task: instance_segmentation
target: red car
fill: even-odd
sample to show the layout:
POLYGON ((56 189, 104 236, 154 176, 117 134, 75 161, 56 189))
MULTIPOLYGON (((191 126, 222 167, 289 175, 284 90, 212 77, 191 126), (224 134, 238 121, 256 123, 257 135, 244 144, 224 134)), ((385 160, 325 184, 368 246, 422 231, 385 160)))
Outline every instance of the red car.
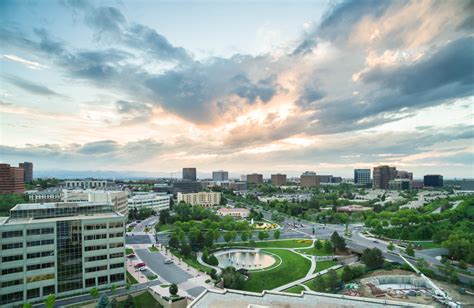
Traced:
POLYGON ((143 262, 141 262, 134 265, 136 266, 134 267, 139 268, 147 265, 143 262))
POLYGON ((134 254, 130 254, 126 257, 130 258, 134 258, 137 256, 134 254))

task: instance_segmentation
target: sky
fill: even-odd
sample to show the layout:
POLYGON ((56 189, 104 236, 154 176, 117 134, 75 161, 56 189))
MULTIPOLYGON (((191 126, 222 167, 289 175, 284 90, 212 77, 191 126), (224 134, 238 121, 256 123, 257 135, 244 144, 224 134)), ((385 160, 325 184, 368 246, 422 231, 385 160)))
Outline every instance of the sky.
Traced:
POLYGON ((354 168, 371 168, 382 163, 413 172, 416 179, 428 174, 441 174, 446 177, 474 178, 474 1, 388 1, 368 0, 346 1, 97 1, 72 0, 18 1, 5 0, 0 3, 0 161, 13 164, 31 160, 38 171, 61 170, 133 171, 153 173, 176 172, 185 167, 196 167, 201 174, 223 169, 235 175, 257 172, 267 175, 278 172, 296 176, 307 170, 351 178, 354 168))

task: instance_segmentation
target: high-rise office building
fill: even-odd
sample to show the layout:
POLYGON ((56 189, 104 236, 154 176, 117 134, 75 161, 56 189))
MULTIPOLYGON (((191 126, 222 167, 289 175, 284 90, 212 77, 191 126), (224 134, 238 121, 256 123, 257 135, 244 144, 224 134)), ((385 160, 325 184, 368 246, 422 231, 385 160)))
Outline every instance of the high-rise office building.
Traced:
POLYGON ((354 172, 354 183, 357 185, 367 185, 371 183, 371 170, 369 169, 355 169, 354 172))
POLYGON ((196 176, 196 168, 183 168, 182 173, 182 178, 183 180, 196 181, 197 177, 196 176))
POLYGON ((396 178, 397 172, 396 167, 392 167, 385 165, 380 166, 374 167, 373 172, 373 188, 378 189, 389 189, 389 182, 390 180, 394 180, 396 178))
POLYGON ((0 194, 20 194, 24 193, 25 189, 24 184, 24 169, 16 167, 12 167, 8 164, 0 164, 0 194))
POLYGON ((228 181, 229 177, 228 176, 228 172, 226 171, 221 170, 217 171, 213 171, 212 174, 213 181, 220 181, 218 182, 224 181, 228 181))
POLYGON ((277 173, 279 174, 272 174, 271 177, 271 181, 272 185, 277 186, 281 186, 286 185, 287 182, 287 178, 286 174, 281 174, 277 173))
POLYGON ((108 203, 112 205, 114 210, 120 213, 126 217, 128 216, 128 195, 126 191, 104 190, 64 190, 62 194, 62 201, 67 202, 91 202, 108 203))
POLYGON ((396 178, 399 179, 404 179, 413 180, 413 174, 412 172, 404 171, 397 171, 397 175, 396 178))
POLYGON ((33 163, 29 162, 19 163, 19 168, 22 168, 24 172, 24 182, 27 183, 32 183, 33 179, 33 163))
POLYGON ((311 171, 305 171, 300 177, 300 185, 303 187, 308 187, 306 188, 313 187, 318 187, 320 184, 320 180, 316 173, 311 171))
POLYGON ((219 205, 221 201, 221 193, 219 192, 209 192, 187 193, 185 194, 178 192, 177 197, 177 201, 180 202, 182 201, 186 203, 194 206, 195 205, 199 205, 205 207, 211 207, 215 205, 219 205))
POLYGON ((0 220, 0 237, 1 246, 0 255, 1 284, 0 291, 0 307, 12 307, 27 302, 33 303, 42 301, 50 294, 61 296, 68 296, 89 291, 95 287, 99 289, 110 289, 112 285, 120 286, 125 284, 126 275, 124 238, 126 218, 114 210, 109 203, 65 203, 19 204, 12 208, 9 217, 0 220))
POLYGON ((331 175, 317 175, 318 179, 319 179, 319 183, 332 183, 332 180, 333 176, 331 175))
POLYGON ((248 174, 246 177, 247 184, 248 183, 260 184, 263 183, 263 175, 261 174, 254 173, 252 174, 248 174))
POLYGON ((193 193, 201 191, 201 183, 196 181, 179 181, 173 183, 173 188, 172 190, 173 194, 177 194, 178 192, 185 193, 193 193))
POLYGON ((425 175, 424 178, 424 186, 427 187, 442 187, 443 185, 443 176, 441 175, 425 175))
POLYGON ((412 181, 408 179, 404 179, 396 178, 398 179, 390 180, 389 183, 389 189, 392 190, 408 190, 412 189, 412 181))

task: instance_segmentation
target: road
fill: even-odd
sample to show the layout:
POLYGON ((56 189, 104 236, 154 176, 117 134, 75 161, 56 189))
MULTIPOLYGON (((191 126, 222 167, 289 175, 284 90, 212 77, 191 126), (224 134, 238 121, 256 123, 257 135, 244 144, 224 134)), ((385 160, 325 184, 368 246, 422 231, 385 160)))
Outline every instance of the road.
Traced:
POLYGON ((159 220, 159 215, 156 216, 152 216, 146 219, 139 223, 134 227, 133 232, 144 232, 145 226, 146 228, 149 224, 151 229, 159 220))

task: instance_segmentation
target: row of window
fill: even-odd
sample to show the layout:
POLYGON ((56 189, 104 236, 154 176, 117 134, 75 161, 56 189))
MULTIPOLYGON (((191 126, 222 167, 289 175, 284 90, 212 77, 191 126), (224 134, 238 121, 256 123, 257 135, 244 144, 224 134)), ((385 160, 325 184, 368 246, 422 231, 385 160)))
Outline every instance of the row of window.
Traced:
POLYGON ((109 228, 121 228, 123 227, 123 223, 119 222, 115 223, 109 223, 109 228))
POLYGON ((39 229, 33 229, 27 230, 27 235, 29 236, 34 235, 38 235, 53 234, 54 232, 54 228, 43 228, 39 229))
POLYGON ((3 263, 8 262, 16 261, 19 260, 23 260, 23 255, 14 255, 12 256, 2 257, 2 261, 3 263))
POLYGON ((110 235, 109 233, 109 238, 122 237, 124 236, 123 233, 111 233, 110 235))
POLYGON ((101 265, 103 266, 99 266, 87 268, 85 270, 86 273, 101 271, 107 270, 107 265, 101 265))
POLYGON ((107 238, 107 234, 95 234, 91 235, 87 235, 85 238, 85 240, 90 240, 105 239, 107 238))
POLYGON ((2 275, 6 275, 14 273, 22 272, 23 271, 23 267, 21 266, 22 267, 18 267, 3 269, 2 271, 2 275))
MULTIPOLYGON (((85 259, 85 262, 92 262, 96 261, 105 260, 107 259, 107 255, 99 255, 97 256, 86 257, 85 259)), ((122 257, 125 255, 122 253, 114 253, 109 255, 109 259, 120 258, 118 257, 122 257)))
POLYGON ((23 232, 22 230, 18 230, 16 231, 10 231, 2 232, 2 238, 6 238, 21 237, 23 236, 23 232))
MULTIPOLYGON (((107 249, 107 245, 105 244, 101 245, 97 245, 87 246, 85 247, 85 251, 91 251, 107 249)), ((109 248, 115 248, 124 247, 124 246, 123 242, 119 243, 109 243, 109 248)))
POLYGON ((87 230, 96 230, 105 229, 107 228, 107 224, 103 223, 105 224, 98 224, 90 225, 86 225, 85 228, 87 230))
POLYGON ((14 279, 16 280, 6 281, 1 283, 1 287, 4 288, 11 286, 23 284, 23 279, 14 279))
POLYGON ((54 267, 54 262, 50 262, 41 264, 28 265, 27 268, 28 271, 33 270, 43 269, 47 268, 54 267))
MULTIPOLYGON (((8 294, 3 294, 0 298, 0 305, 7 304, 19 301, 23 301, 23 291, 17 291, 19 292, 15 292, 8 294)), ((30 299, 40 297, 40 288, 37 288, 33 289, 28 289, 26 295, 27 295, 27 299, 30 299)), ((43 296, 46 296, 50 294, 54 294, 55 292, 55 288, 54 284, 49 286, 44 286, 43 289, 43 296)))
POLYGON ((23 244, 22 242, 20 243, 15 243, 3 244, 2 246, 2 250, 7 250, 12 249, 23 248, 23 244))
POLYGON ((42 252, 28 253, 27 255, 27 259, 31 259, 35 258, 42 257, 54 256, 54 251, 44 251, 42 252))
MULTIPOLYGON (((110 283, 119 282, 124 280, 125 278, 123 273, 120 273, 116 274, 110 275, 110 283)), ((92 287, 96 285, 96 278, 90 278, 85 280, 85 286, 88 287, 92 287)), ((106 284, 109 282, 108 276, 102 276, 97 278, 98 282, 99 285, 106 284)))
POLYGON ((40 240, 27 242, 27 247, 31 247, 43 245, 49 245, 54 244, 54 239, 48 239, 46 240, 40 240))
POLYGON ((39 275, 28 277, 26 278, 26 282, 29 283, 46 280, 53 279, 54 279, 54 274, 52 273, 49 274, 39 275))

